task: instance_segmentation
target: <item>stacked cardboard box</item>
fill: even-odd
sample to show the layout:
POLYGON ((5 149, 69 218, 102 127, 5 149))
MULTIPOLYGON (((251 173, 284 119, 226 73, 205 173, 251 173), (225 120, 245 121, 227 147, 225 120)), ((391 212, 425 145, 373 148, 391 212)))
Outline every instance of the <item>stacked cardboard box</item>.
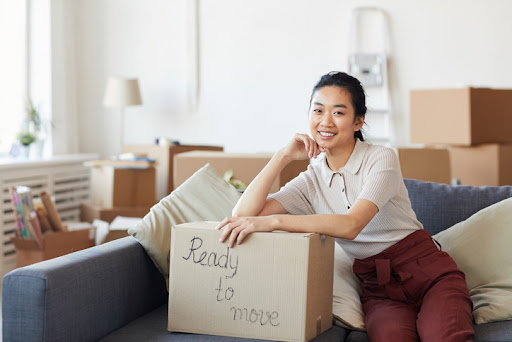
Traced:
POLYGON ((173 184, 173 171, 174 155, 185 152, 197 150, 210 151, 223 151, 223 147, 217 146, 187 145, 125 145, 121 148, 123 153, 132 153, 138 156, 147 157, 156 161, 156 173, 157 199, 160 200, 169 194, 175 187, 173 184))
MULTIPOLYGON (((252 181, 270 160, 274 154, 270 153, 230 153, 207 151, 193 151, 191 152, 181 153, 174 156, 174 184, 175 188, 182 184, 186 180, 194 173, 209 162, 213 167, 221 176, 227 171, 232 171, 234 178, 247 185, 252 181)), ((299 175, 299 173, 306 170, 309 164, 309 160, 298 160, 290 163, 285 167, 270 189, 270 192, 276 192, 289 181, 299 175)))
POLYGON ((91 169, 91 203, 82 204, 81 209, 81 220, 91 222, 95 219, 111 222, 116 216, 142 217, 149 212, 150 208, 157 202, 156 197, 156 171, 154 165, 150 164, 130 163, 122 162, 116 163, 109 161, 95 161, 87 164, 91 169))
POLYGON ((411 91, 411 142, 416 143, 423 143, 429 145, 448 145, 451 166, 452 178, 458 179, 461 184, 478 186, 487 185, 495 186, 512 184, 512 174, 510 170, 512 166, 512 90, 504 89, 469 88, 459 89, 417 90, 411 91))
POLYGON ((394 150, 398 156, 402 175, 405 178, 415 179, 425 181, 450 184, 451 182, 451 175, 449 153, 446 148, 432 147, 419 148, 401 147, 395 147, 394 150))

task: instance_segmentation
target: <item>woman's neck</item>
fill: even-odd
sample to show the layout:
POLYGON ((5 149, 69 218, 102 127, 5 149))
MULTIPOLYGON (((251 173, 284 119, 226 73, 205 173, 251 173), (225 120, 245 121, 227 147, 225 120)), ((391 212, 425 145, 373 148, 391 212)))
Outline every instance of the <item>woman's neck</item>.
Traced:
POLYGON ((329 167, 332 171, 337 171, 344 167, 348 161, 354 149, 356 143, 355 139, 351 139, 350 141, 336 149, 326 150, 327 163, 329 167))

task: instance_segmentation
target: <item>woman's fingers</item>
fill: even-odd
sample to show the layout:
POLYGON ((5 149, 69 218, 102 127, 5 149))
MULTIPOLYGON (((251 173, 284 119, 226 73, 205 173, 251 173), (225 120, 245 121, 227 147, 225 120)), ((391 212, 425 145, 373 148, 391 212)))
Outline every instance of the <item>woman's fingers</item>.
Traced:
POLYGON ((309 159, 314 158, 315 158, 321 153, 325 151, 319 146, 318 146, 317 142, 307 135, 303 135, 303 140, 307 154, 309 159))
POLYGON ((244 230, 244 229, 240 226, 232 230, 230 236, 228 245, 231 249, 235 244, 240 233, 244 230))
POLYGON ((225 219, 217 226, 217 229, 221 229, 223 230, 219 239, 219 242, 224 242, 224 241, 234 228, 235 226, 233 222, 232 224, 233 218, 229 217, 225 219))
POLYGON ((316 141, 306 134, 296 133, 293 138, 291 142, 284 148, 286 154, 293 160, 298 160, 315 158, 321 153, 325 151, 319 147, 316 141))
POLYGON ((223 242, 229 237, 228 241, 228 245, 231 249, 237 240, 239 233, 245 229, 242 225, 242 221, 241 218, 227 217, 215 228, 223 230, 219 239, 219 242, 223 242))
POLYGON ((227 217, 219 223, 216 227, 217 230, 222 229, 224 225, 225 226, 228 223, 231 218, 229 217, 227 217))

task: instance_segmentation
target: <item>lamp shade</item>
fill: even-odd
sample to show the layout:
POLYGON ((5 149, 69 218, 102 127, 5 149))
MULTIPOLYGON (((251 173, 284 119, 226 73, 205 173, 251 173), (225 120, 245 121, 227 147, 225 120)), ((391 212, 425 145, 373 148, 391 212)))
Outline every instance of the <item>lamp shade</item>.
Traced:
POLYGON ((110 77, 107 82, 103 103, 104 106, 109 107, 122 107, 134 105, 142 105, 138 81, 137 79, 130 79, 119 77, 110 77))

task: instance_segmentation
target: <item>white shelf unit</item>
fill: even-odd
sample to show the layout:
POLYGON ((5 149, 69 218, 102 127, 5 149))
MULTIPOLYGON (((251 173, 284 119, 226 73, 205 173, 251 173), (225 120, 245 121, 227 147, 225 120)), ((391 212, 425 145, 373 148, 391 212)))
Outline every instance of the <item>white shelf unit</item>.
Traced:
POLYGON ((97 159, 97 155, 90 154, 74 155, 60 156, 47 159, 28 161, 6 160, 0 162, 0 251, 1 277, 16 267, 16 250, 10 239, 16 235, 16 223, 9 192, 9 186, 24 185, 30 187, 34 198, 38 198, 41 192, 45 191, 53 196, 57 210, 63 222, 80 221, 80 204, 88 201, 90 194, 90 168, 83 166, 83 162, 90 160, 97 159))

